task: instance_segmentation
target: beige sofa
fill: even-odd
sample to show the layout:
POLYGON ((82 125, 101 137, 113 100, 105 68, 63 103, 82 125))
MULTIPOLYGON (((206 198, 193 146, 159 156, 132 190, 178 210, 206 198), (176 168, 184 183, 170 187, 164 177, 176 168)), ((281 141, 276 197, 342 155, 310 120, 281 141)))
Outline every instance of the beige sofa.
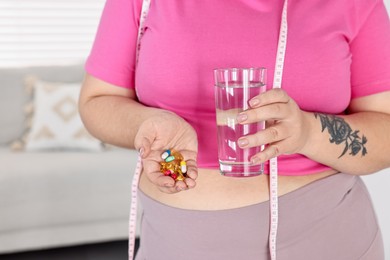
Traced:
POLYGON ((32 74, 45 81, 60 82, 81 82, 83 75, 82 65, 71 66, 56 66, 0 69, 0 84, 1 88, 0 103, 0 254, 4 253, 114 240, 127 239, 131 181, 136 162, 136 151, 115 148, 98 151, 67 150, 23 151, 14 152, 8 147, 23 135, 26 118, 23 108, 27 100, 24 84, 25 77, 32 74))

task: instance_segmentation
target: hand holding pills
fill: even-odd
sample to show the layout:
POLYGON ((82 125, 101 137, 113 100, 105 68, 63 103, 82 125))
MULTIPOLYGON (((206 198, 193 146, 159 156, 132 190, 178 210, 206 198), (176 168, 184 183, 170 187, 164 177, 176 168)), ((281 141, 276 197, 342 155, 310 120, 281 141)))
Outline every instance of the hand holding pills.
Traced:
POLYGON ((185 120, 173 113, 169 112, 163 112, 143 122, 139 128, 135 140, 135 146, 140 152, 142 159, 143 173, 148 177, 149 181, 155 184, 159 190, 165 193, 175 193, 184 190, 194 188, 196 184, 197 172, 196 155, 197 157, 197 136, 194 130, 185 120))

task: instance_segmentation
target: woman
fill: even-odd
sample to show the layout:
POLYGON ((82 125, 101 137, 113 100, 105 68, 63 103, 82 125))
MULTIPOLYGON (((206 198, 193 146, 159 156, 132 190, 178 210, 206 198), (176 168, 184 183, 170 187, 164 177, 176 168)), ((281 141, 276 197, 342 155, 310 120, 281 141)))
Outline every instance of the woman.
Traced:
MULTIPOLYGON (((283 1, 174 0, 164 1, 153 0, 147 17, 136 70, 136 44, 142 0, 107 0, 95 42, 86 66, 87 73, 80 97, 80 110, 84 123, 93 135, 105 142, 141 151, 143 169, 139 186, 144 210, 139 259, 268 259, 269 208, 268 201, 268 174, 247 178, 230 178, 219 175, 218 166, 213 82, 213 69, 224 67, 266 67, 270 71, 268 83, 272 81, 283 1), (187 178, 183 181, 176 181, 160 172, 161 154, 168 149, 176 149, 182 153, 188 165, 187 178)), ((359 176, 372 173, 390 166, 389 154, 390 150, 390 108, 388 104, 390 95, 390 23, 382 0, 343 1, 292 1, 288 5, 288 41, 284 67, 282 90, 272 89, 272 83, 268 87, 269 91, 252 99, 250 109, 240 114, 237 119, 242 125, 264 120, 276 122, 265 130, 239 139, 238 144, 242 148, 266 145, 266 149, 252 158, 253 163, 267 163, 270 158, 278 156, 279 204, 278 259, 383 259, 383 244, 369 196, 359 176)))

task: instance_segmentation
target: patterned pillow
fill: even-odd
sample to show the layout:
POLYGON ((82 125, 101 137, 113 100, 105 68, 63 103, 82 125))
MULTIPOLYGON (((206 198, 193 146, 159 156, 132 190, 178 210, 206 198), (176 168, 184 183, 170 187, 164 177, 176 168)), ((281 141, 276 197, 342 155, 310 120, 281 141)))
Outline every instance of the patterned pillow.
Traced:
POLYGON ((31 86, 33 95, 32 105, 26 107, 32 112, 30 127, 23 142, 24 150, 28 151, 53 150, 62 150, 66 149, 75 150, 102 151, 102 143, 90 135, 84 127, 80 118, 78 111, 78 100, 81 83, 53 83, 36 80, 31 86))

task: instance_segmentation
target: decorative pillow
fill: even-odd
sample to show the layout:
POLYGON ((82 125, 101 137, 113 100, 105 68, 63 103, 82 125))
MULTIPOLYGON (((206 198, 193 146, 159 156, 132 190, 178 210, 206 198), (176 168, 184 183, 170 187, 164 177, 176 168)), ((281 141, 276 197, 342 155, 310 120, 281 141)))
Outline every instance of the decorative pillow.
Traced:
MULTIPOLYGON (((26 113, 31 112, 31 126, 27 132, 26 136, 23 141, 18 143, 24 143, 24 149, 28 151, 53 150, 83 150, 98 151, 102 150, 102 143, 90 135, 84 127, 80 118, 78 111, 78 101, 81 83, 55 83, 45 82, 37 80, 32 85, 30 80, 30 85, 33 95, 32 105, 26 105, 26 113)), ((14 146, 18 146, 17 142, 14 146)))

